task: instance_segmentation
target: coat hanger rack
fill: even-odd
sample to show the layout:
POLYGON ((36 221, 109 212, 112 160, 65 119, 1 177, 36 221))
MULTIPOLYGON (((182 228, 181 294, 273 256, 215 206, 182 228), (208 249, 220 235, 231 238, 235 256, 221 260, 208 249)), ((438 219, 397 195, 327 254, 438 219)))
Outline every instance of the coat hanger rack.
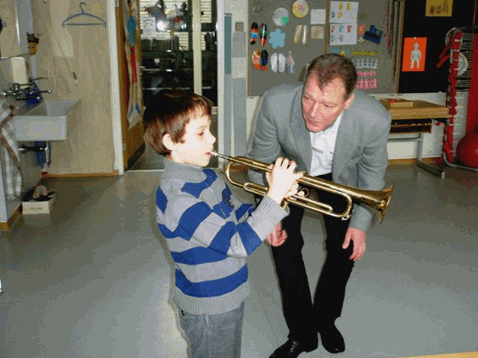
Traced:
POLYGON ((100 25, 104 27, 106 27, 106 22, 101 18, 97 16, 84 11, 83 6, 86 5, 84 1, 85 0, 81 0, 81 2, 79 5, 81 12, 79 13, 68 16, 62 23, 63 28, 64 27, 72 25, 77 26, 91 26, 100 25), (101 22, 89 23, 69 23, 68 21, 78 17, 83 17, 83 16, 96 19, 97 20, 101 22))

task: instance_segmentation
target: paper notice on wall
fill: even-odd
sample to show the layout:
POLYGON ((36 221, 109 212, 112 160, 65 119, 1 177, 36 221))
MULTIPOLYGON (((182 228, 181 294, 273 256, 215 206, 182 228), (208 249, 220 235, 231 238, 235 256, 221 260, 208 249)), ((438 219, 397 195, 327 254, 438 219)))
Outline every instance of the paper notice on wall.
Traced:
POLYGON ((14 57, 10 59, 10 73, 12 74, 13 82, 21 84, 26 84, 29 82, 28 77, 27 71, 26 62, 24 57, 14 57))
POLYGON ((329 23, 357 23, 358 7, 358 2, 340 1, 330 1, 330 6, 329 23))
POLYGON ((311 25, 322 25, 326 23, 326 13, 325 9, 312 9, 311 12, 311 25))
POLYGON ((314 25, 315 26, 311 26, 311 39, 323 39, 324 37, 324 26, 320 26, 314 25))
POLYGON ((426 16, 429 17, 450 17, 452 16, 453 4, 453 0, 427 0, 426 3, 426 16))
POLYGON ((52 46, 54 57, 65 57, 74 58, 73 41, 69 31, 62 27, 62 23, 68 16, 77 12, 78 11, 70 7, 70 2, 66 2, 62 0, 51 0, 47 3, 49 4, 51 19, 57 19, 50 22, 50 26, 52 33, 52 46))
POLYGON ((357 42, 357 23, 343 23, 339 24, 330 24, 330 45, 334 46, 343 45, 355 45, 357 42))
POLYGON ((143 16, 141 25, 142 27, 142 36, 140 36, 144 39, 150 39, 155 38, 156 32, 155 23, 156 25, 155 18, 153 17, 144 17, 143 16))

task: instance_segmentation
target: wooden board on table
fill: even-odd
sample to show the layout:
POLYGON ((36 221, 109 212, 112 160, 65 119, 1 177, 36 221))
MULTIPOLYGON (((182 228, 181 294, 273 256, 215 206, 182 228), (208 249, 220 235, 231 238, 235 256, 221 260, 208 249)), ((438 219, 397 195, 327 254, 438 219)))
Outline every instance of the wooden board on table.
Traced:
POLYGON ((414 102, 411 100, 400 99, 382 98, 384 99, 380 99, 381 103, 388 109, 395 108, 410 108, 414 106, 414 102))
POLYGON ((413 102, 413 107, 406 107, 390 108, 387 110, 391 113, 392 119, 396 120, 401 119, 417 119, 428 118, 432 119, 443 118, 447 118, 451 117, 448 107, 441 105, 424 101, 418 100, 413 102))

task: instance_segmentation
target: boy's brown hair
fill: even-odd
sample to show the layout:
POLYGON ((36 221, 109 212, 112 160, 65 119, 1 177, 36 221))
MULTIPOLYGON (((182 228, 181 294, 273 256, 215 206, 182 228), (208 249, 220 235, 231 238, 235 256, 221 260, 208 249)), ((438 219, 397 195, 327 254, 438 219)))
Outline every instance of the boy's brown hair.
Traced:
POLYGON ((162 90, 153 97, 147 106, 143 115, 144 137, 145 141, 160 155, 168 156, 171 152, 163 144, 163 139, 164 135, 169 134, 173 142, 180 143, 185 133, 186 126, 192 119, 204 116, 211 117, 212 109, 212 102, 208 99, 202 96, 189 92, 177 90, 162 90))

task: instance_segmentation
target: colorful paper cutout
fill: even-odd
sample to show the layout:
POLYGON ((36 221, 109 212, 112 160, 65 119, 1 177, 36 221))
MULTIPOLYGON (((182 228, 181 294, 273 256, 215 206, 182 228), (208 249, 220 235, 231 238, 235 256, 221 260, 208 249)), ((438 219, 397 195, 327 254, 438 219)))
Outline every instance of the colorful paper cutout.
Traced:
POLYGON ((303 29, 303 25, 297 25, 294 32, 294 38, 293 40, 294 44, 298 44, 300 42, 301 36, 303 29))
POLYGON ((307 1, 303 0, 296 0, 292 6, 292 11, 295 17, 299 18, 303 18, 304 17, 308 14, 309 10, 309 5, 307 1))
POLYGON ((278 58, 278 57, 277 53, 273 53, 271 57, 270 66, 271 64, 271 69, 274 73, 277 72, 278 58))
POLYGON ((261 55, 261 70, 265 72, 266 70, 267 72, 267 66, 269 62, 268 53, 266 50, 262 50, 261 55))
POLYGON ((274 32, 270 33, 269 40, 269 42, 274 49, 285 46, 285 33, 280 30, 281 29, 276 29, 274 32))
POLYGON ((279 62, 279 71, 280 73, 284 73, 285 72, 286 64, 286 58, 284 54, 280 53, 279 56, 278 60, 279 62))
POLYGON ((287 68, 287 73, 290 74, 294 74, 295 72, 295 62, 293 58, 292 53, 291 51, 288 52, 286 68, 287 68))
POLYGON ((279 8, 275 10, 272 18, 275 25, 279 27, 282 27, 288 24, 289 20, 289 12, 287 9, 283 8, 279 8))
POLYGON ((259 31, 261 47, 264 47, 267 41, 267 25, 263 23, 262 23, 259 31))
POLYGON ((366 27, 365 24, 358 24, 357 29, 357 35, 362 36, 364 35, 366 27))
POLYGON ((423 37, 409 37, 404 39, 403 55, 402 66, 402 72, 421 72, 425 71, 426 47, 427 42, 427 38, 423 37))
POLYGON ((255 22, 253 22, 251 26, 251 33, 250 31, 251 36, 250 41, 251 45, 254 45, 257 41, 259 38, 259 28, 257 23, 255 22))
POLYGON ((259 69, 260 69, 261 54, 259 49, 255 49, 251 55, 254 69, 258 70, 259 69))

